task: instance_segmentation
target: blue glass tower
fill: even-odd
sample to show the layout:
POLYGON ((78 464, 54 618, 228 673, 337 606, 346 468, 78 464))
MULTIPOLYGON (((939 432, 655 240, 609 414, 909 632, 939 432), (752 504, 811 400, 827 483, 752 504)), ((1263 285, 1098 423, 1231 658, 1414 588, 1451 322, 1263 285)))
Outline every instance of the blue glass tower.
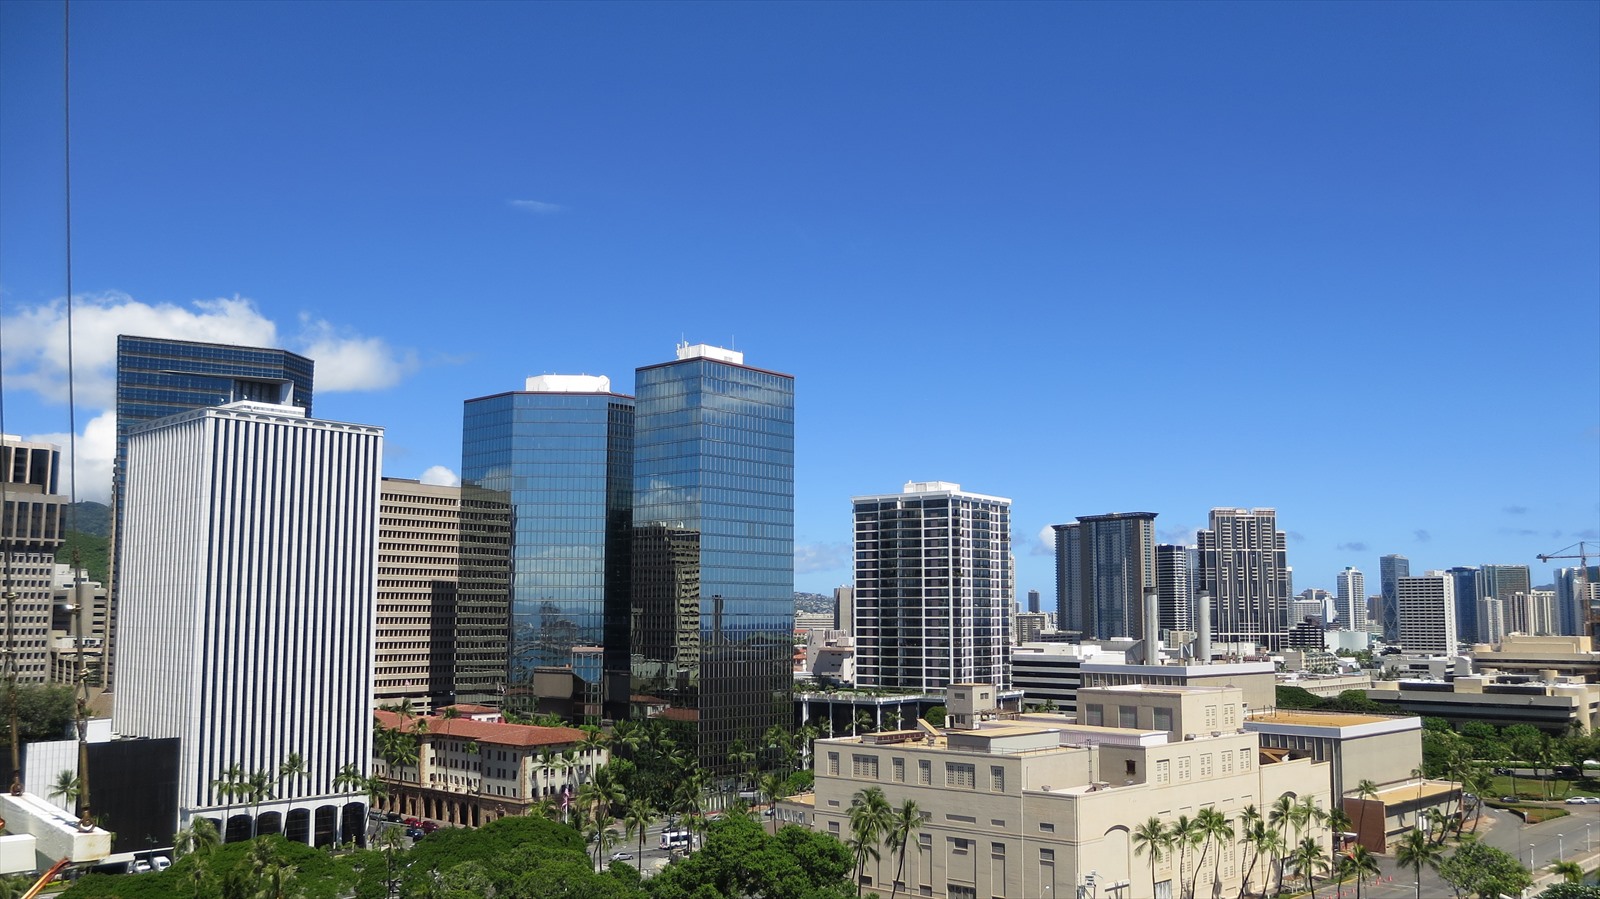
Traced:
POLYGON ((512 531, 506 686, 506 706, 517 711, 554 711, 580 720, 624 716, 627 712, 629 546, 631 538, 634 400, 610 391, 609 378, 553 375, 527 379, 527 389, 465 401, 462 470, 464 487, 505 497, 511 505, 512 531), (605 693, 604 671, 617 673, 619 691, 605 693))
POLYGON ((768 727, 792 723, 794 382, 791 376, 745 366, 742 353, 701 345, 679 345, 676 361, 640 368, 636 374, 632 626, 633 690, 670 701, 669 717, 693 724, 700 765, 725 772, 728 746, 736 739, 754 749, 768 727))

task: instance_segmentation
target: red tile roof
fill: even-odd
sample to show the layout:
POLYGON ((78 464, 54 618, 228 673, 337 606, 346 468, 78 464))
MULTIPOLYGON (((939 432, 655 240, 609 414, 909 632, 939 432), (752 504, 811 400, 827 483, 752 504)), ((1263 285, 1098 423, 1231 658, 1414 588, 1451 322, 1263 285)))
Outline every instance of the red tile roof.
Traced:
POLYGON ((426 721, 426 733, 430 734, 503 746, 526 747, 559 746, 577 743, 585 737, 585 733, 575 728, 563 727, 547 727, 475 721, 469 718, 448 719, 438 716, 425 716, 403 721, 397 713, 377 709, 373 715, 381 725, 389 729, 410 733, 414 730, 418 721, 426 721))
POLYGON ((458 704, 447 708, 453 708, 465 715, 494 714, 502 714, 501 710, 491 707, 481 705, 469 704, 458 704))

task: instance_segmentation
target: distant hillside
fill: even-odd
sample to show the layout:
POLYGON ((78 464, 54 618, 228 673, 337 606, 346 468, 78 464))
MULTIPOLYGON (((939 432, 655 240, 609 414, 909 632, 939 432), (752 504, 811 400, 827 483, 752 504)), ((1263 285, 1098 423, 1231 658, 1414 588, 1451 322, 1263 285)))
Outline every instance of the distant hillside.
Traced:
POLYGON ((109 571, 109 538, 105 536, 75 532, 69 532, 63 545, 56 555, 57 564, 72 565, 73 549, 79 550, 81 565, 87 570, 89 580, 107 583, 109 571))
POLYGON ((802 611, 824 613, 822 612, 832 613, 835 606, 833 597, 812 593, 795 592, 794 597, 796 609, 802 611))
POLYGON ((108 537, 110 533, 110 513, 109 506, 98 502, 84 501, 68 506, 68 527, 83 534, 101 537, 108 537))

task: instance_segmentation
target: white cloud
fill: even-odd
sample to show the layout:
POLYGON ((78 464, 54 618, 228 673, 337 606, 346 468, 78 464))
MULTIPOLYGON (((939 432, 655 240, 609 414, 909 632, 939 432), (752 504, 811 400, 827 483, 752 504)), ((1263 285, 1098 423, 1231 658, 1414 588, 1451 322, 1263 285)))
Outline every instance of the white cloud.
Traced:
POLYGON ((109 503, 109 498, 116 445, 116 419, 114 410, 102 412, 86 424, 76 443, 77 459, 74 463, 69 436, 66 432, 26 435, 24 440, 51 443, 60 446, 62 454, 62 477, 57 488, 64 494, 70 493, 73 485, 67 477, 76 463, 76 496, 79 501, 90 501, 109 503))
MULTIPOLYGON (((196 301, 188 308, 168 303, 150 305, 119 292, 77 296, 74 304, 72 331, 73 368, 76 372, 76 403, 94 409, 114 409, 116 338, 120 334, 261 346, 277 344, 276 326, 256 309, 252 301, 238 297, 196 301)), ((45 304, 26 308, 5 319, 4 363, 12 385, 59 403, 68 400, 67 308, 63 297, 45 304)))
POLYGON ((795 570, 796 574, 805 574, 846 569, 853 563, 853 546, 848 543, 828 543, 814 542, 796 545, 794 550, 795 570))
POLYGON ((314 389, 317 393, 379 390, 394 386, 420 366, 415 351, 396 351, 381 338, 342 333, 331 323, 302 314, 301 319, 302 332, 297 342, 301 348, 296 350, 315 361, 314 389))
POLYGON ((422 484, 445 486, 459 486, 460 482, 459 476, 447 466, 436 465, 430 467, 423 472, 419 479, 422 484))
POLYGON ((1035 556, 1054 556, 1056 552, 1056 535, 1053 525, 1046 525, 1040 528, 1035 540, 1029 550, 1029 554, 1035 556))
POLYGON ((509 205, 516 209, 536 214, 545 215, 553 214, 565 211, 565 207, 557 204, 531 199, 513 199, 508 201, 509 205))

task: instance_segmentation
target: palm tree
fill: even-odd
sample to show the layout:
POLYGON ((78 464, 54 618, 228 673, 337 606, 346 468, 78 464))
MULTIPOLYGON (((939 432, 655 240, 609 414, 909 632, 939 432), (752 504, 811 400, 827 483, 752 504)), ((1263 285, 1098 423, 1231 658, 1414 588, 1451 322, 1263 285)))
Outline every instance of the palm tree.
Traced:
POLYGON ((257 835, 257 829, 260 803, 272 798, 273 793, 272 787, 275 782, 272 774, 265 770, 258 770, 251 773, 242 784, 243 795, 247 798, 252 806, 251 832, 252 838, 257 835))
POLYGON ((1337 853, 1342 846, 1345 833, 1350 832, 1354 826, 1352 821, 1342 808, 1336 808, 1326 813, 1326 822, 1331 834, 1331 851, 1337 853))
POLYGON ((1579 863, 1568 861, 1559 861, 1549 864, 1550 871, 1562 877, 1565 883, 1576 885, 1581 884, 1585 873, 1583 868, 1579 863))
POLYGON ((242 794, 246 775, 239 763, 234 763, 220 773, 218 777, 211 782, 211 787, 223 801, 223 826, 221 830, 222 838, 226 840, 231 801, 242 794))
POLYGON ((634 798, 628 803, 624 816, 625 831, 631 835, 637 835, 638 843, 638 853, 637 858, 642 866, 644 840, 648 829, 655 819, 655 811, 648 802, 641 798, 634 798))
MULTIPOLYGON (((1283 845, 1277 832, 1270 828, 1253 805, 1249 805, 1241 815, 1241 841, 1251 853, 1251 859, 1242 879, 1238 899, 1243 899, 1252 878, 1255 867, 1263 857, 1271 858, 1274 854, 1282 850, 1283 845)), ((1269 865, 1264 881, 1270 882, 1271 872, 1269 865)))
POLYGON ((291 752, 285 760, 280 765, 278 771, 278 780, 280 784, 285 780, 292 777, 303 777, 307 772, 307 764, 299 752, 291 752))
MULTIPOLYGON (((1186 862, 1187 851, 1191 846, 1198 845, 1203 838, 1204 834, 1197 820, 1191 818, 1187 815, 1180 815, 1173 824, 1171 830, 1172 839, 1179 853, 1178 882, 1181 888, 1183 871, 1187 867, 1186 862)), ((1187 898, 1192 899, 1192 889, 1187 898)))
MULTIPOLYGON (((729 746, 726 756, 727 762, 734 767, 743 769, 747 766, 753 766, 757 756, 755 752, 747 748, 743 740, 735 738, 729 746)), ((742 771, 738 783, 742 786, 745 782, 742 771)))
POLYGON ((1302 839, 1295 850, 1290 855, 1290 859, 1294 864, 1297 871, 1304 877, 1312 898, 1315 899, 1315 875, 1320 870, 1328 870, 1328 857, 1319 840, 1308 836, 1302 839))
POLYGON ((178 859, 192 853, 198 856, 207 855, 220 841, 218 830, 209 820, 201 817, 194 817, 188 827, 181 830, 175 835, 174 846, 174 854, 178 859))
POLYGON ((908 798, 903 801, 902 805, 891 813, 886 833, 888 846, 898 854, 897 872, 892 886, 890 899, 895 899, 900 884, 903 880, 905 859, 910 842, 920 830, 923 814, 914 801, 908 798))
POLYGON ((51 787, 48 796, 53 799, 60 799, 64 808, 70 808, 76 801, 81 791, 81 779, 69 770, 61 770, 51 787))
MULTIPOLYGON (((1194 874, 1191 878, 1190 895, 1195 896, 1198 873, 1203 868, 1212 840, 1218 841, 1220 855, 1223 844, 1232 842, 1235 834, 1234 826, 1227 816, 1211 807, 1201 808, 1197 816, 1197 824, 1204 836, 1205 843, 1194 874)), ((1213 889, 1213 897, 1220 889, 1220 863, 1214 866, 1213 889)))
POLYGON ((1380 870, 1377 857, 1358 843, 1340 860, 1339 869, 1341 876, 1355 875, 1357 882, 1356 899, 1360 899, 1365 879, 1369 876, 1377 876, 1380 870))
POLYGON ((799 758, 800 766, 804 768, 810 768, 813 743, 820 735, 820 730, 814 725, 808 723, 801 726, 796 733, 796 745, 799 752, 799 758))
POLYGON ((295 866, 276 863, 264 866, 258 874, 260 883, 255 894, 255 899, 287 899, 299 895, 298 891, 291 890, 297 869, 295 866))
POLYGON ((851 735, 856 737, 860 732, 870 730, 873 724, 873 718, 866 711, 860 711, 853 718, 851 724, 851 735))
POLYGON ((1417 899, 1421 899, 1421 871, 1424 866, 1436 870, 1444 857, 1443 847, 1429 840, 1428 835, 1419 829, 1412 829, 1398 842, 1395 856, 1397 864, 1402 867, 1412 867, 1417 885, 1417 899))
POLYGON ((776 802, 786 790, 787 778, 781 774, 774 772, 762 776, 759 783, 760 792, 765 795, 769 803, 770 816, 773 820, 773 833, 776 834, 777 828, 776 802))
POLYGON ((856 878, 858 889, 858 899, 862 893, 862 878, 868 853, 875 859, 880 858, 877 847, 889 830, 893 810, 881 789, 875 786, 856 793, 848 815, 856 857, 856 878))
POLYGON ((1367 813, 1367 801, 1376 801, 1378 790, 1376 783, 1370 779, 1362 779, 1358 784, 1355 791, 1358 798, 1363 801, 1357 828, 1358 840, 1365 835, 1365 821, 1367 813))
POLYGON ((763 743, 766 749, 773 751, 776 755, 778 760, 786 767, 793 767, 794 749, 794 739, 788 730, 781 725, 774 724, 767 729, 763 737, 763 743))
POLYGON ((1152 816, 1135 828, 1131 835, 1135 852, 1138 856, 1148 854, 1150 862, 1153 894, 1156 881, 1156 866, 1172 844, 1171 835, 1159 817, 1152 816))
POLYGON ((1293 819, 1295 803, 1291 796, 1286 793, 1281 795, 1274 801, 1267 814, 1267 823, 1279 837, 1274 859, 1276 874, 1277 891, 1282 892, 1283 869, 1282 854, 1288 844, 1287 831, 1293 819))

